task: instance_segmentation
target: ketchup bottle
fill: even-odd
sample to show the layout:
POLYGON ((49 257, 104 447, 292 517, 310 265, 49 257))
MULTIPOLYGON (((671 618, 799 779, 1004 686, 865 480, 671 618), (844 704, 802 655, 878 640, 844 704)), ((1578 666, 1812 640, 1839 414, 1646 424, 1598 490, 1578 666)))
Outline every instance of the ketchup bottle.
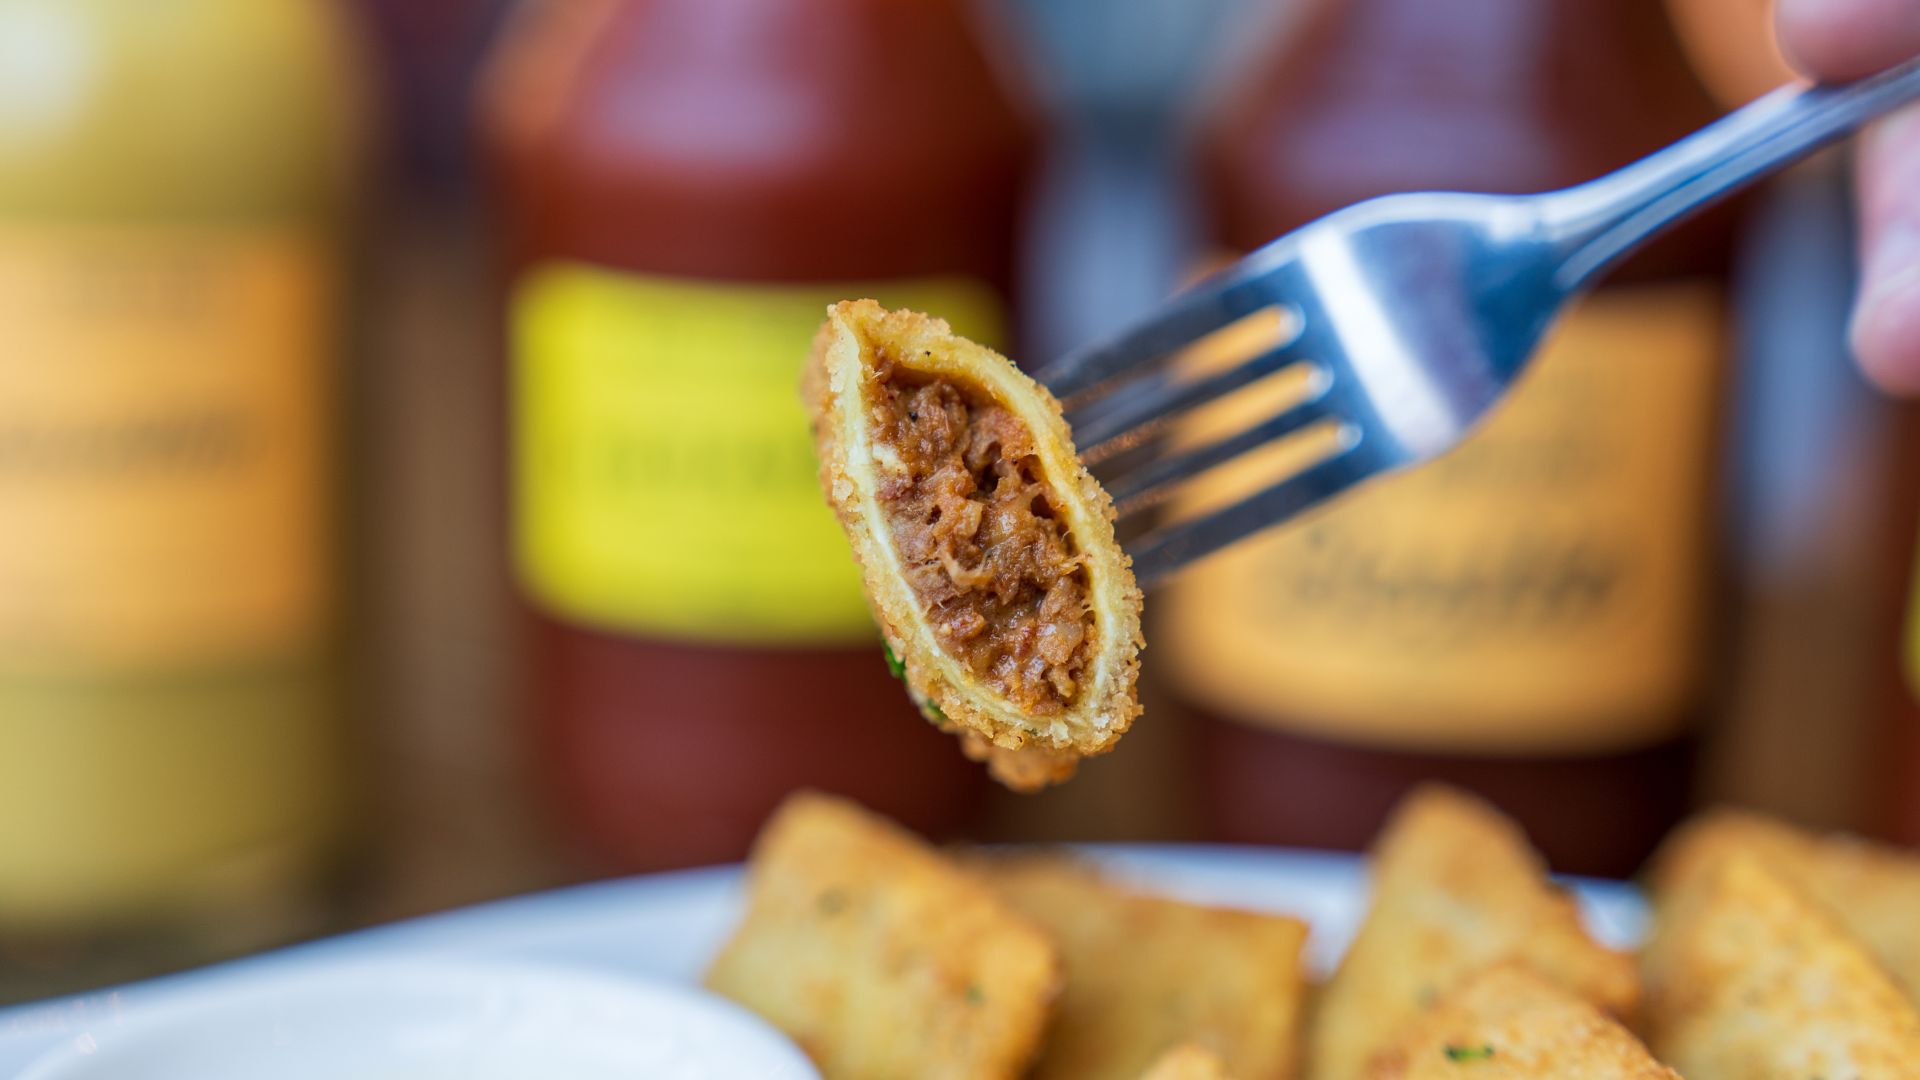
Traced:
MULTIPOLYGON (((1318 515, 1230 550, 1192 569, 1161 597, 1155 653, 1168 678, 1199 711, 1203 782, 1215 834, 1232 839, 1349 847, 1364 844, 1408 785, 1435 776, 1478 790, 1520 818, 1560 868, 1625 872, 1683 809, 1707 683, 1716 412, 1722 391, 1724 237, 1711 220, 1640 258, 1565 316, 1509 400, 1460 448, 1433 464, 1373 482, 1318 515)), ((1581 182, 1647 154, 1717 115, 1680 53, 1659 0, 1332 0, 1220 103, 1208 121, 1205 162, 1218 244, 1243 252, 1351 202, 1405 189, 1539 192, 1581 182)))
POLYGON ((980 780, 947 739, 920 720, 888 670, 844 538, 823 502, 796 381, 827 303, 861 295, 946 316, 960 332, 996 341, 1005 334, 1018 205, 1033 154, 1027 115, 997 74, 965 0, 568 0, 525 8, 498 49, 483 103, 505 260, 508 458, 512 576, 526 611, 531 716, 543 767, 572 835, 610 867, 642 869, 735 858, 782 795, 802 784, 844 792, 919 829, 950 831, 973 810, 980 780))

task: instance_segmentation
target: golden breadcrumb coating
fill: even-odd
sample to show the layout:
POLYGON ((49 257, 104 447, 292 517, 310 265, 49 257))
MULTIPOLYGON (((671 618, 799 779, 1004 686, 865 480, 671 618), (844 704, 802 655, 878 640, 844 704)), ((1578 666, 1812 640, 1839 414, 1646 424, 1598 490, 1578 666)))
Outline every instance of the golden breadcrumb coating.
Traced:
POLYGON ((1920 1003, 1920 855, 1843 834, 1820 835, 1756 813, 1718 809, 1698 816, 1674 831, 1655 858, 1649 880, 1656 903, 1664 906, 1667 897, 1691 892, 1717 865, 1736 853, 1750 854, 1824 904, 1900 983, 1910 999, 1920 1003))
POLYGON ((1680 1080, 1676 1073, 1658 1062, 1632 1033, 1589 1003, 1515 962, 1505 962, 1469 978, 1414 1021, 1390 1049, 1374 1058, 1365 1073, 1368 1080, 1680 1080))
POLYGON ((1140 1080, 1234 1080, 1219 1056, 1204 1048, 1193 1044, 1183 1044, 1166 1052, 1142 1074, 1140 1080))

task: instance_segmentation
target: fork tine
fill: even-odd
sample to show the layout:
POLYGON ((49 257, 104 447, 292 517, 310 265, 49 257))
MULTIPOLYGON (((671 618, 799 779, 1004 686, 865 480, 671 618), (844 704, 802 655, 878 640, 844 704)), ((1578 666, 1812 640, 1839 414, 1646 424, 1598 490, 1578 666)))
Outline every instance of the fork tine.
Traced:
POLYGON ((1345 445, 1312 466, 1241 501, 1214 512, 1156 529, 1130 546, 1135 577, 1144 587, 1157 583, 1186 564, 1229 545, 1260 530, 1279 523, 1379 472, 1382 463, 1356 451, 1362 445, 1358 427, 1347 427, 1345 445))
POLYGON ((1205 336, 1273 304, 1270 296, 1259 287, 1261 273, 1243 263, 1172 298, 1154 317, 1131 327, 1112 340, 1078 350, 1043 367, 1036 378, 1063 402, 1082 394, 1107 381, 1166 359, 1205 336))
POLYGON ((1111 455, 1109 444, 1126 438, 1134 442, 1184 413, 1293 365, 1300 357, 1300 334, 1231 368, 1116 404, 1113 409, 1100 412, 1079 423, 1070 422, 1084 460, 1093 463, 1111 455))
POLYGON ((1263 421, 1225 437, 1185 451, 1161 457, 1115 477, 1105 485, 1121 518, 1156 505, 1179 483, 1227 461, 1324 420, 1333 414, 1324 406, 1333 380, 1320 372, 1307 396, 1263 421))

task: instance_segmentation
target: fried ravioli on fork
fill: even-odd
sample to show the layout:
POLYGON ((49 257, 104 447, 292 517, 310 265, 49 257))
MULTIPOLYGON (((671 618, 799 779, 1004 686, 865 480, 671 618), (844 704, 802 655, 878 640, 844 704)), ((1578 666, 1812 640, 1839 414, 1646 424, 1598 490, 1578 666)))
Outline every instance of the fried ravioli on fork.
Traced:
POLYGON ((1140 712, 1136 694, 1142 596, 1114 535, 1112 502, 1080 462, 1058 401, 1003 356, 954 334, 942 320, 861 300, 835 304, 816 339, 803 390, 812 413, 823 490, 845 530, 862 570, 868 598, 911 695, 928 719, 962 738, 964 750, 1015 790, 1032 790, 1070 777, 1080 759, 1110 750, 1140 712))

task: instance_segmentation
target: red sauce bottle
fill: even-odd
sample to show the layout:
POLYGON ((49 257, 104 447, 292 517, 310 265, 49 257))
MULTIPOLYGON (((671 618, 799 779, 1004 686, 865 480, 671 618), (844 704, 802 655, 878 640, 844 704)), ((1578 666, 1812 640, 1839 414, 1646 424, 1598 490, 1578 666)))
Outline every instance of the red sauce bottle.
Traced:
MULTIPOLYGON (((1706 691, 1714 425, 1721 375, 1723 237, 1698 229, 1645 255, 1565 319, 1511 401, 1463 447, 1434 465, 1370 484, 1327 512, 1240 546, 1194 568, 1161 597, 1155 654, 1170 682, 1199 710, 1203 784, 1215 834, 1230 839, 1346 847, 1364 845, 1409 785, 1436 776, 1478 790, 1518 816, 1561 868, 1625 872, 1682 809, 1689 788, 1690 744, 1706 691)), ((1245 251, 1349 203, 1385 193, 1423 188, 1516 193, 1565 187, 1624 164, 1711 120, 1718 113, 1687 67, 1658 0, 1334 0, 1257 67, 1212 114, 1204 146, 1218 243, 1245 251)))
POLYGON ((826 303, 856 295, 935 312, 989 341, 1004 335, 1018 206, 1033 150, 1026 115, 996 74, 965 0, 570 0, 533 5, 510 29, 491 73, 484 112, 505 250, 508 432, 513 576, 527 611, 531 711, 543 763, 573 834, 614 867, 644 869, 738 857, 774 803, 797 785, 841 790, 919 829, 950 830, 972 810, 980 777, 913 709, 887 669, 843 538, 822 501, 796 380, 826 303))

